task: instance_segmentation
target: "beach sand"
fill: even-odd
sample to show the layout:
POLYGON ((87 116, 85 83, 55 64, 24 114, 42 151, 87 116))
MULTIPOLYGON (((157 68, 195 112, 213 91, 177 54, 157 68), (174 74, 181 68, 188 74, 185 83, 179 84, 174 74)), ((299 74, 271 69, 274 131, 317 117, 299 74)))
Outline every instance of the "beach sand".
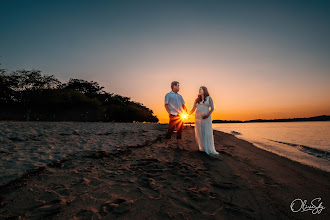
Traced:
MULTIPOLYGON (((183 150, 176 149, 175 140, 173 136, 168 149, 164 149, 164 139, 166 131, 166 125, 158 125, 158 131, 142 144, 128 145, 110 150, 83 151, 83 153, 73 154, 57 162, 49 163, 45 166, 25 174, 21 177, 11 181, 0 188, 0 218, 23 219, 165 219, 173 218, 178 219, 328 219, 330 211, 330 174, 321 170, 298 163, 258 148, 246 141, 241 140, 230 134, 214 131, 216 149, 220 154, 220 159, 211 157, 198 150, 194 137, 194 127, 186 127, 183 131, 183 150), (321 197, 325 209, 319 214, 314 214, 310 211, 293 213, 290 208, 292 200, 300 198, 309 202, 316 197, 321 197)), ((109 133, 103 141, 112 140, 113 136, 109 133)), ((127 135, 124 139, 129 143, 131 136, 127 135)), ((146 125, 143 131, 149 131, 146 125)))

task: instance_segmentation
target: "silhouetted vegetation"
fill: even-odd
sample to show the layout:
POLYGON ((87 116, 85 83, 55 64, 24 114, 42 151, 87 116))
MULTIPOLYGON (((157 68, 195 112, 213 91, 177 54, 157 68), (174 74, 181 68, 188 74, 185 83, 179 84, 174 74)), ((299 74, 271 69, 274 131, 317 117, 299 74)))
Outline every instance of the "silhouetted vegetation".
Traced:
POLYGON ((0 68, 0 120, 55 121, 93 121, 116 122, 159 122, 158 118, 153 115, 153 111, 138 102, 131 101, 129 97, 125 97, 104 91, 102 87, 96 82, 79 79, 71 79, 66 83, 61 82, 53 76, 44 75, 38 70, 18 70, 8 74, 5 69, 0 68))
POLYGON ((324 115, 320 115, 322 116, 317 116, 306 118, 298 118, 280 119, 273 119, 269 120, 263 119, 256 119, 247 121, 229 120, 231 121, 223 120, 213 120, 212 123, 242 123, 259 122, 290 122, 307 121, 330 121, 330 116, 324 115))
POLYGON ((212 123, 243 123, 243 121, 235 120, 213 120, 212 123))
POLYGON ((273 120, 258 119, 246 121, 243 122, 290 122, 307 121, 330 121, 330 116, 323 115, 321 116, 317 116, 306 118, 297 118, 281 119, 271 119, 273 120))

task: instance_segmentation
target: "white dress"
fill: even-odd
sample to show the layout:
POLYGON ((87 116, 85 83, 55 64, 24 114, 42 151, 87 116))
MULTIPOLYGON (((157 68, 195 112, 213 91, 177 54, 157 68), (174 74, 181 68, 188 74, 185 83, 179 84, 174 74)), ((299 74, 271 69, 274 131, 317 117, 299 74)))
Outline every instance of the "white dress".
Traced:
POLYGON ((195 105, 196 109, 195 120, 195 137, 200 151, 203 151, 209 155, 218 155, 219 153, 215 150, 213 133, 211 116, 205 119, 201 118, 205 115, 209 113, 209 108, 214 109, 214 107, 212 99, 210 96, 207 96, 205 102, 196 103, 195 105))

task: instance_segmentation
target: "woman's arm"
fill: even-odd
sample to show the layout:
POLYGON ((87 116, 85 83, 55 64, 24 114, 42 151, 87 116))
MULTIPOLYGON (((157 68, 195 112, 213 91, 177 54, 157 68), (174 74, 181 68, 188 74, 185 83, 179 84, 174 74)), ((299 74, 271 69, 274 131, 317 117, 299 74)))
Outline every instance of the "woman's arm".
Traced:
POLYGON ((190 115, 194 112, 197 107, 196 104, 196 102, 195 102, 193 107, 191 111, 189 112, 189 116, 190 115))
POLYGON ((210 116, 214 110, 214 105, 213 101, 211 97, 209 97, 209 101, 211 109, 209 113, 210 116))
POLYGON ((209 101, 211 109, 207 115, 203 116, 203 119, 205 119, 209 117, 212 113, 214 110, 214 106, 212 98, 209 96, 209 101))

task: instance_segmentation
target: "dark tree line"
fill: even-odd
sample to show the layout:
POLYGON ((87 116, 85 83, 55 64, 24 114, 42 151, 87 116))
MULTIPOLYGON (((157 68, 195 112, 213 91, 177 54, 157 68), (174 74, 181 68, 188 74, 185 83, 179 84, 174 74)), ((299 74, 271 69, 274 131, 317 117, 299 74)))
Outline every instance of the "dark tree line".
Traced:
POLYGON ((79 79, 71 79, 65 83, 61 82, 53 76, 44 75, 38 70, 19 70, 9 73, 4 69, 0 68, 0 120, 55 121, 94 121, 117 122, 158 122, 158 118, 154 115, 152 110, 137 102, 131 101, 129 97, 125 97, 104 91, 102 87, 96 82, 79 79))

